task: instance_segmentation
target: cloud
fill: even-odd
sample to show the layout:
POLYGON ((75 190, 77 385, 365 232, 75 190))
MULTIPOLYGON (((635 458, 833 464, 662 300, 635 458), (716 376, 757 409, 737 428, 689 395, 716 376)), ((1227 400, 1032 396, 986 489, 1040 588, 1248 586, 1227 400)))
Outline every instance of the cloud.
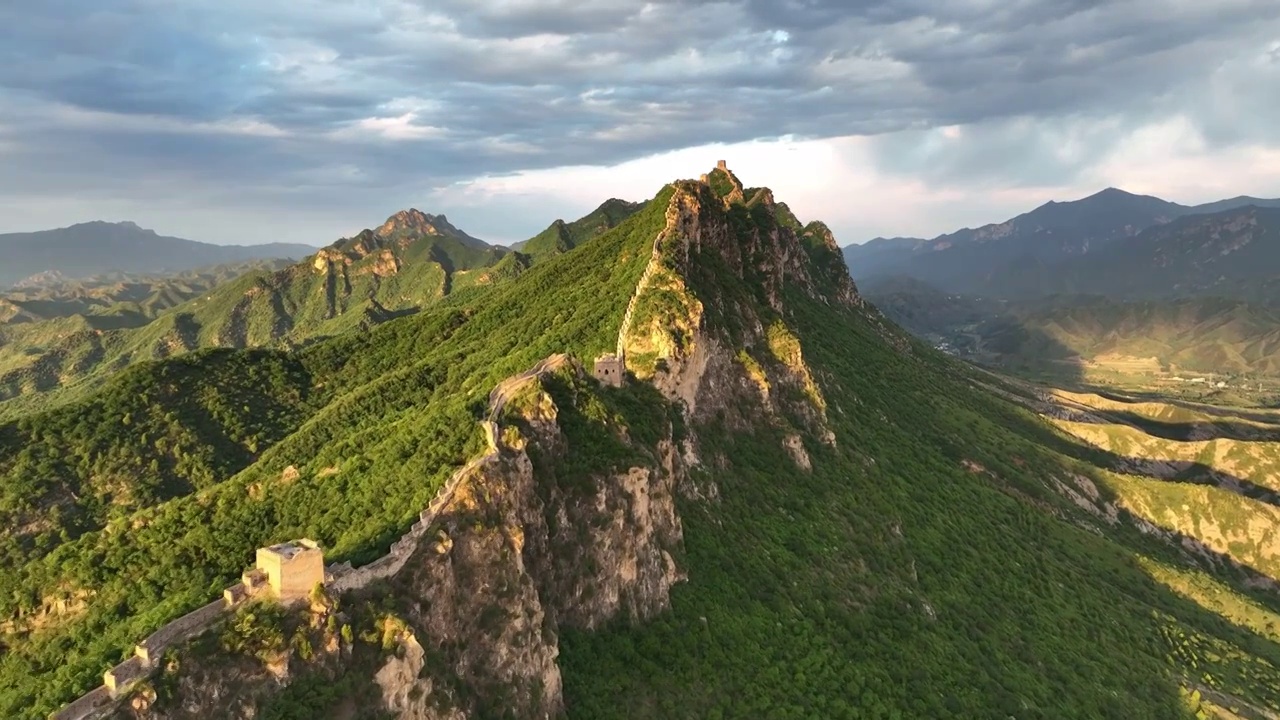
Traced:
MULTIPOLYGON (((203 201, 224 220, 198 225, 205 233, 282 240, 243 220, 271 211, 295 215, 288 239, 328 240, 324 222, 338 213, 372 224, 389 204, 458 197, 457 183, 562 168, 561 177, 580 177, 582 166, 634 168, 638 159, 679 157, 682 149, 786 137, 837 153, 855 152, 862 174, 916 192, 1071 188, 1100 177, 1139 130, 1177 121, 1203 145, 1179 145, 1187 158, 1236 157, 1279 145, 1280 85, 1280 5, 1271 0, 664 0, 368 0, 364 2, 227 0, 52 0, 0 5, 0 153, 0 193, 18 199, 4 222, 25 227, 71 222, 103 207, 154 208, 203 201)), ((546 224, 539 206, 511 207, 529 227, 546 224)), ((838 200, 814 213, 839 214, 847 204, 838 200)))

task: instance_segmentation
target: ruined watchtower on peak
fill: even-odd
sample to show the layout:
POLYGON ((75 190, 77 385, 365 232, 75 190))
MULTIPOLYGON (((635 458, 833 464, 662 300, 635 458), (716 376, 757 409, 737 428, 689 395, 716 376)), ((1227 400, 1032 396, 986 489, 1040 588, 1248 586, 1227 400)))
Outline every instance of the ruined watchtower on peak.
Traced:
POLYGON ((625 361, 623 355, 609 353, 597 357, 594 362, 594 377, 601 383, 615 387, 622 387, 625 374, 625 361))
MULTIPOLYGON (((727 162, 724 160, 718 160, 716 166, 716 170, 723 171, 721 172, 729 173, 727 166, 727 162)), ((708 183, 710 179, 710 173, 704 173, 700 175, 700 182, 704 184, 708 183)))
POLYGON ((306 598, 317 584, 322 584, 325 579, 324 554, 316 542, 304 539, 257 549, 255 569, 265 575, 267 584, 274 595, 283 602, 306 598))

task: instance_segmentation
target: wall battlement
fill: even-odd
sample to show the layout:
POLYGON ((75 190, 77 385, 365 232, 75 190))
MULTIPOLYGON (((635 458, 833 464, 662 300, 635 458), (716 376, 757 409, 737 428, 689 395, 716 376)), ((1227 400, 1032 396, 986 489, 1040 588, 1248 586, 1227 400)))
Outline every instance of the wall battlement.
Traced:
POLYGON ((258 550, 258 565, 242 574, 241 582, 225 589, 222 597, 167 624, 137 644, 132 656, 104 673, 102 685, 50 716, 52 720, 99 720, 114 711, 117 701, 126 695, 140 681, 150 676, 167 650, 209 630, 229 611, 254 598, 273 598, 285 603, 293 603, 305 598, 316 584, 311 582, 304 593, 299 589, 317 577, 316 566, 318 560, 318 582, 324 583, 323 553, 317 544, 308 540, 300 540, 258 550))

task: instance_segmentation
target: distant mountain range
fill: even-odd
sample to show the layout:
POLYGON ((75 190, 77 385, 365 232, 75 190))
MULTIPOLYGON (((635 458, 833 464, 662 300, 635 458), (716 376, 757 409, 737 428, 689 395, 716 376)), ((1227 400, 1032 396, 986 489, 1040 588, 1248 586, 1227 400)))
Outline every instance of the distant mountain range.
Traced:
POLYGON ((890 318, 909 330, 983 362, 1049 374, 1080 365, 1122 367, 1244 374, 1280 374, 1280 361, 1275 360, 1280 334, 1280 200, 1239 197, 1192 207, 1110 189, 1075 202, 1051 202, 1008 221, 931 238, 880 238, 844 249, 846 262, 865 295, 890 318))
MULTIPOLYGON (((127 224, 88 236, 117 247, 130 247, 131 238, 142 238, 155 254, 152 265, 180 265, 188 250, 202 258, 210 251, 284 251, 306 249, 304 262, 260 261, 159 277, 96 271, 90 281, 67 280, 67 275, 92 272, 92 264, 65 264, 21 277, 9 294, 0 293, 0 404, 78 383, 81 392, 89 386, 82 380, 144 360, 157 359, 208 347, 295 347, 418 312, 447 297, 514 278, 534 264, 611 229, 643 205, 613 199, 578 221, 557 221, 541 234, 518 245, 523 251, 492 245, 457 228, 444 216, 410 209, 394 214, 381 224, 321 248, 280 245, 236 247, 208 245, 156 235, 127 224)), ((55 230, 27 243, 15 243, 12 253, 29 270, 44 262, 29 259, 43 236, 56 240, 67 238, 55 230)), ((69 236, 84 238, 87 231, 75 226, 69 236)))
POLYGON ((313 254, 318 248, 301 244, 219 245, 163 236, 130 222, 111 223, 95 221, 58 229, 23 233, 0 234, 0 288, 9 287, 31 277, 53 272, 63 279, 84 278, 111 272, 156 274, 183 271, 203 267, 259 259, 287 258, 297 260, 313 254))
MULTIPOLYGON (((1023 298, 1062 292, 1136 293, 1131 281, 1133 274, 1158 270, 1156 279, 1141 288, 1144 292, 1162 292, 1168 286, 1209 288, 1219 283, 1208 275, 1227 267, 1259 280, 1258 254, 1265 254, 1264 243, 1255 243, 1239 262, 1214 263, 1211 256, 1219 252, 1224 256, 1276 232, 1275 218, 1280 215, 1280 200, 1239 197, 1197 206, 1187 206, 1111 188, 1074 202, 1051 202, 1007 221, 958 231, 927 240, 912 238, 876 239, 865 244, 848 246, 843 250, 851 273, 859 282, 880 275, 910 276, 948 292, 1023 298), (1181 256, 1193 246, 1198 247, 1196 258, 1181 256)), ((1270 266, 1280 272, 1280 262, 1270 266)))

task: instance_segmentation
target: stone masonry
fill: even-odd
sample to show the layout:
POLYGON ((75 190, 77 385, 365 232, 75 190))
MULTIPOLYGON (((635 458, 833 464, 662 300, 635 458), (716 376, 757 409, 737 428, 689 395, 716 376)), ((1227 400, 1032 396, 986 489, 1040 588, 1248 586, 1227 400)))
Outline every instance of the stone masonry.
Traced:
POLYGON ((140 681, 150 676, 157 667, 165 651, 206 631, 229 611, 254 598, 269 598, 290 604, 305 599, 316 585, 325 581, 323 552, 315 542, 303 539, 259 549, 257 553, 257 566, 243 574, 241 582, 226 589, 222 597, 167 624, 137 644, 132 656, 104 673, 102 685, 52 715, 50 720, 96 720, 107 716, 115 709, 116 701, 123 697, 140 681))
POLYGON ((595 378, 603 384, 616 387, 622 387, 625 373, 625 358, 615 354, 605 354, 595 358, 593 373, 595 378))
POLYGON ((314 541, 300 540, 296 542, 286 542, 257 550, 256 567, 266 574, 268 585, 273 595, 282 602, 290 602, 306 598, 316 586, 324 583, 325 573, 323 553, 314 541))

